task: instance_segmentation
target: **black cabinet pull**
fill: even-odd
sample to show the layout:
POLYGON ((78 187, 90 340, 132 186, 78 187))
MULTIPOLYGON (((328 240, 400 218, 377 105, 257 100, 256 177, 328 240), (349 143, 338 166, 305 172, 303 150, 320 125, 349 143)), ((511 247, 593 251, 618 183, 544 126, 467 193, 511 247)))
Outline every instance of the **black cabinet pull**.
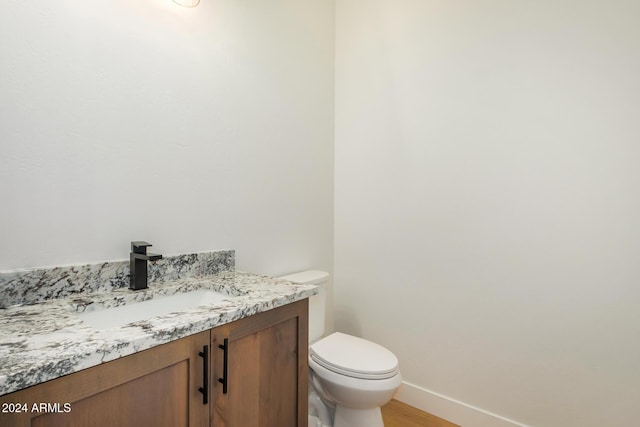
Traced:
POLYGON ((198 353, 203 359, 203 386, 198 389, 203 395, 203 404, 208 404, 209 384, 209 348, 208 344, 203 346, 203 351, 198 353))
POLYGON ((223 394, 226 394, 228 390, 228 384, 227 380, 228 374, 228 338, 224 338, 224 344, 218 345, 219 348, 223 350, 224 354, 223 359, 223 377, 218 379, 218 382, 222 383, 223 387, 223 394))

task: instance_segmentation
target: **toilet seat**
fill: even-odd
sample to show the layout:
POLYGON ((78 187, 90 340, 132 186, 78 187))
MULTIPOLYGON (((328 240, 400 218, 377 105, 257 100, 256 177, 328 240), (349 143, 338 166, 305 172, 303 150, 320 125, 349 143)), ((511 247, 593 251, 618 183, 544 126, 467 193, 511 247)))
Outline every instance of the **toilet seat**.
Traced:
POLYGON ((398 359, 393 353, 380 345, 364 339, 341 333, 336 332, 314 343, 310 348, 309 357, 319 365, 335 373, 359 379, 372 380, 379 380, 393 378, 398 372, 398 359))

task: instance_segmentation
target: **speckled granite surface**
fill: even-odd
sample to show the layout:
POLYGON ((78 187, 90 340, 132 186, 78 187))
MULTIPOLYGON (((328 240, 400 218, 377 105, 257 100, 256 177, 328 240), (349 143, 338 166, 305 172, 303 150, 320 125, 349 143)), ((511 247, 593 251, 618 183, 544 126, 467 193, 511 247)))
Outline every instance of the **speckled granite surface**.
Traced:
POLYGON ((295 284, 281 279, 233 271, 222 271, 215 274, 199 274, 150 284, 149 290, 135 291, 120 287, 110 291, 76 294, 66 298, 48 299, 35 304, 15 306, 0 310, 0 395, 14 391, 128 355, 261 312, 307 298, 317 293, 316 286, 295 284), (223 301, 132 323, 119 328, 100 330, 90 327, 77 316, 78 312, 102 309, 106 307, 123 305, 159 296, 202 289, 213 290, 230 296, 223 301))
MULTIPOLYGON (((91 264, 9 271, 0 271, 0 309, 19 304, 31 304, 50 299, 61 298, 95 292, 104 292, 129 287, 129 260, 91 264)), ((217 251, 168 256, 157 262, 148 264, 148 282, 167 281, 201 275, 208 275, 235 269, 235 251, 231 250, 217 251)))

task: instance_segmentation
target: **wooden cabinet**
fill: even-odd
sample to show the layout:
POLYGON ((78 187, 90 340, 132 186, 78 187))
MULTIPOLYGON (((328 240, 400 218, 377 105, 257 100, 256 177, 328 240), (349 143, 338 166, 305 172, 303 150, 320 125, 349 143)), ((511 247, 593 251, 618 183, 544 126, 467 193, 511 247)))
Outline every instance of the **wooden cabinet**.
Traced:
POLYGON ((152 427, 206 427, 209 423, 209 405, 203 404, 203 396, 196 385, 203 383, 204 359, 198 355, 205 345, 209 345, 210 333, 206 331, 54 380, 0 397, 0 404, 11 411, 0 413, 0 427, 76 427, 80 426, 103 427, 152 427), (19 413, 15 405, 22 405, 19 413))
POLYGON ((307 358, 308 346, 307 299, 212 329, 212 343, 213 399, 211 407, 211 427, 285 427, 306 426, 308 422, 308 365, 307 358), (225 357, 227 368, 225 377, 225 357), (223 384, 226 379, 226 391, 223 384))
POLYGON ((0 427, 210 427, 302 427, 307 425, 307 394, 308 372, 307 355, 308 335, 307 316, 308 300, 303 300, 166 344, 0 397, 0 405, 10 411, 0 413, 0 427), (208 373, 208 402, 204 403, 202 390, 208 373), (209 358, 205 370, 204 346, 209 358), (220 380, 226 378, 226 394, 220 380), (224 375, 225 353, 228 371, 224 375), (219 348, 227 339, 226 349, 219 348))

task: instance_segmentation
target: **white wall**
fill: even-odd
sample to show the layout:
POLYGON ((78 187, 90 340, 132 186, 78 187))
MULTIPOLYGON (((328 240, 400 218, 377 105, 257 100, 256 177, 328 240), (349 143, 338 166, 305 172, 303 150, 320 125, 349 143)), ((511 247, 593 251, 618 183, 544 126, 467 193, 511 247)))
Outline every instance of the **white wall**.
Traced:
POLYGON ((336 328, 378 341, 398 354, 406 381, 404 394, 415 403, 466 426, 514 425, 479 409, 534 426, 634 426, 640 418, 640 309, 640 119, 640 3, 620 0, 601 2, 561 1, 520 2, 499 0, 474 1, 342 0, 336 2, 336 101, 335 252, 336 328), (429 408, 438 398, 450 404, 429 408))
POLYGON ((204 0, 194 9, 182 8, 167 0, 61 0, 52 2, 2 2, 0 14, 0 270, 128 258, 130 240, 146 240, 154 244, 154 251, 169 254, 215 249, 236 249, 237 268, 258 273, 279 274, 310 268, 332 269, 333 161, 333 2, 325 1, 263 0, 204 0))

